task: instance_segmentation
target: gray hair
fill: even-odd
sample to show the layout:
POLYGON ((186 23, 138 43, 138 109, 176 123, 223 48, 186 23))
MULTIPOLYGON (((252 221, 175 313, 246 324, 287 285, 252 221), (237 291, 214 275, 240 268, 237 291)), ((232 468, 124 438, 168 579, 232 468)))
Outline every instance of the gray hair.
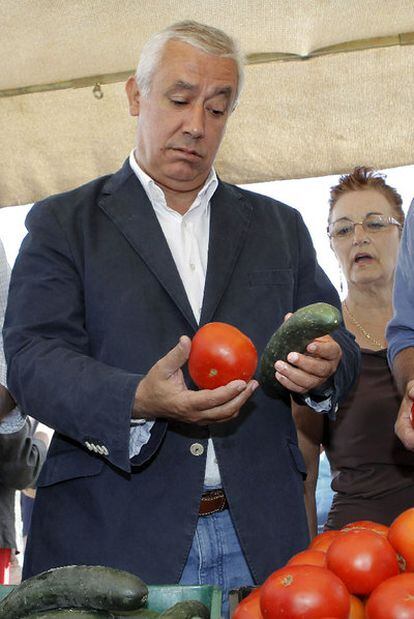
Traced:
POLYGON ((165 45, 169 40, 179 40, 212 55, 233 59, 236 63, 238 78, 234 107, 237 105, 244 81, 244 57, 236 40, 232 38, 219 29, 190 20, 186 20, 173 24, 152 36, 143 47, 135 76, 138 87, 143 96, 149 96, 153 75, 159 61, 165 45))

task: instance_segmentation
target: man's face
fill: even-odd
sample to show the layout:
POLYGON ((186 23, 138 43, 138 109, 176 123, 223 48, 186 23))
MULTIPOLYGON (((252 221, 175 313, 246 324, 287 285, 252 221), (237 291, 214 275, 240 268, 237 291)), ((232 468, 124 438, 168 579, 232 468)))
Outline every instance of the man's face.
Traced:
POLYGON ((237 68, 234 60, 211 55, 183 42, 172 40, 165 45, 160 61, 154 72, 149 94, 145 97, 139 92, 134 78, 129 79, 126 85, 131 115, 137 116, 137 144, 136 157, 139 164, 158 184, 174 191, 193 191, 203 184, 209 173, 223 136, 227 120, 234 104, 237 87, 237 68))

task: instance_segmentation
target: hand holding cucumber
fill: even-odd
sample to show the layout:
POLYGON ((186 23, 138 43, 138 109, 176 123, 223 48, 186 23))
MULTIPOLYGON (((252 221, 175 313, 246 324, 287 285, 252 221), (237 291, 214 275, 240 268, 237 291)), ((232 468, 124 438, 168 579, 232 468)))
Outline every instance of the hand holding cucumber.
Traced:
POLYGON ((288 363, 279 359, 275 364, 276 374, 277 380, 285 387, 289 390, 298 393, 305 393, 322 386, 335 372, 339 364, 342 354, 341 348, 335 340, 329 335, 325 335, 314 340, 306 347, 306 354, 301 354, 295 351, 290 352, 287 357, 288 363))
POLYGON ((271 337, 263 353, 261 360, 261 383, 265 386, 270 386, 277 391, 282 392, 287 390, 302 394, 320 387, 335 373, 342 355, 341 348, 329 334, 341 325, 342 318, 338 308, 325 303, 315 303, 298 309, 294 314, 286 314, 284 322, 271 337))

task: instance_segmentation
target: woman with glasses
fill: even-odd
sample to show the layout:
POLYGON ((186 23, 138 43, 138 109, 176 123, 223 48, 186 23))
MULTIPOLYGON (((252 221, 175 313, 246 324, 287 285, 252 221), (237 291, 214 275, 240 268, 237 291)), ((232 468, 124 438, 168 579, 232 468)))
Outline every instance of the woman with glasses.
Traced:
POLYGON ((330 190, 328 230, 331 246, 347 284, 346 295, 342 305, 345 325, 354 335, 361 349, 361 370, 359 378, 347 399, 341 403, 334 420, 325 419, 325 415, 317 416, 305 407, 296 407, 295 414, 300 443, 308 468, 308 479, 306 483, 306 500, 311 533, 316 533, 315 491, 318 469, 320 446, 324 445, 332 470, 332 487, 334 495, 325 528, 338 529, 350 522, 358 520, 371 520, 388 525, 403 510, 414 505, 414 454, 407 451, 394 433, 394 426, 400 403, 400 399, 387 363, 386 352, 385 328, 392 315, 392 296, 393 280, 404 217, 401 198, 395 189, 386 184, 384 177, 369 168, 358 167, 350 174, 341 177, 338 184, 330 190))

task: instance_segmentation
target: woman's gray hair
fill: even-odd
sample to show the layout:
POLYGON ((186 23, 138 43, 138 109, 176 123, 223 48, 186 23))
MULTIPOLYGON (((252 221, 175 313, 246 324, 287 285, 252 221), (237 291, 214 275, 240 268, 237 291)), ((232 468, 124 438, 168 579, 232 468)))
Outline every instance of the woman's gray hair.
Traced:
POLYGON ((190 20, 186 20, 174 24, 152 36, 143 47, 135 76, 139 90, 144 97, 149 95, 154 72, 157 66, 166 43, 171 40, 178 40, 193 46, 208 54, 233 59, 237 65, 238 80, 234 106, 237 105, 244 81, 244 58, 237 41, 232 38, 219 29, 190 20))

